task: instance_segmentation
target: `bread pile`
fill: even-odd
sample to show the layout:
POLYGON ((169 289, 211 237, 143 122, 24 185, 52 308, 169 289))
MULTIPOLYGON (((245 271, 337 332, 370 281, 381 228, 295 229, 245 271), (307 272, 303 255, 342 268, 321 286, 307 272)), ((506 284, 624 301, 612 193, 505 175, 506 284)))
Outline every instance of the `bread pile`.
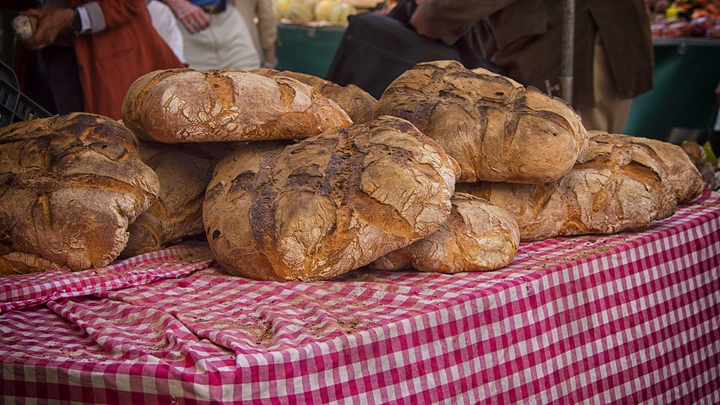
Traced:
POLYGON ((468 70, 455 61, 439 61, 418 64, 390 84, 378 103, 375 114, 390 114, 408 119, 425 134, 438 142, 464 169, 455 190, 482 198, 510 213, 520 226, 520 238, 523 242, 562 236, 592 234, 607 234, 647 227, 652 221, 672 216, 678 204, 691 201, 702 192, 702 179, 700 174, 680 147, 661 141, 593 131, 589 135, 572 108, 560 100, 551 98, 531 88, 526 89, 512 80, 481 69, 468 70))
POLYGON ((449 273, 496 270, 513 261, 521 240, 536 240, 565 235, 618 232, 646 227, 653 221, 672 215, 677 205, 694 199, 702 189, 702 178, 681 148, 663 142, 584 130, 578 116, 567 103, 482 69, 468 70, 452 60, 418 64, 394 81, 378 101, 354 86, 343 87, 309 75, 265 69, 252 71, 224 70, 202 73, 187 69, 160 70, 139 78, 128 91, 122 109, 122 124, 90 113, 23 122, 0 129, 0 162, 5 169, 0 173, 0 274, 63 268, 75 270, 104 266, 114 259, 156 250, 193 235, 205 237, 219 264, 231 274, 260 280, 308 281, 329 279, 356 269, 396 270, 409 269, 449 273))

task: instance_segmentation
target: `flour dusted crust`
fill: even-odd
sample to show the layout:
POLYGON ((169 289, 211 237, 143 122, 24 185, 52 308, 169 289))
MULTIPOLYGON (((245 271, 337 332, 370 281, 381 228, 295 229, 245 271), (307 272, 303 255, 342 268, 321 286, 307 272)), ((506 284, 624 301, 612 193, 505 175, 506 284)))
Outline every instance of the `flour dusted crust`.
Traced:
POLYGON ((508 212, 482 199, 463 193, 455 193, 451 199, 452 205, 451 215, 439 230, 424 238, 396 251, 391 252, 372 263, 369 267, 379 270, 398 270, 414 268, 420 271, 450 273, 496 270, 509 264, 514 258, 519 246, 519 231, 517 222, 508 212))
POLYGON ((140 160, 136 139, 124 126, 109 118, 93 114, 75 113, 68 115, 20 122, 0 129, 0 234, 0 274, 14 274, 56 269, 79 270, 105 266, 117 257, 127 244, 127 226, 157 198, 159 187, 157 174, 140 160))
POLYGON ((294 79, 286 77, 268 77, 245 71, 229 69, 200 72, 190 69, 168 69, 149 73, 136 80, 127 91, 122 108, 122 120, 139 138, 168 143, 286 139, 300 139, 315 135, 329 129, 346 127, 353 122, 337 104, 309 86, 294 79))
POLYGON ((220 159, 239 146, 239 143, 228 142, 208 143, 166 144, 154 142, 140 141, 140 155, 144 163, 153 169, 159 178, 160 188, 157 200, 132 223, 128 226, 129 240, 120 257, 128 257, 161 249, 188 236, 203 235, 202 206, 205 196, 205 189, 211 178, 214 166, 220 159))
POLYGON ((347 113, 354 123, 364 123, 373 119, 373 113, 377 103, 377 99, 362 89, 352 84, 345 86, 341 86, 333 82, 308 74, 290 71, 278 71, 273 69, 263 68, 259 68, 251 71, 268 77, 278 75, 292 78, 311 86, 327 97, 335 102, 347 113))
POLYGON ((346 129, 332 130, 291 145, 274 142, 256 142, 233 152, 216 165, 214 177, 208 186, 204 210, 204 219, 208 241, 219 263, 230 273, 254 279, 288 281, 293 280, 306 281, 328 279, 368 264, 387 253, 405 246, 434 232, 441 227, 450 213, 457 166, 436 143, 423 135, 407 121, 393 117, 383 117, 365 124, 355 124, 346 129))
POLYGON ((483 69, 468 70, 456 61, 437 61, 418 64, 407 71, 390 84, 376 106, 375 115, 394 115, 411 121, 419 130, 439 143, 449 155, 456 159, 462 169, 461 182, 485 181, 539 184, 557 180, 570 171, 577 158, 587 143, 587 133, 573 109, 562 100, 550 97, 534 88, 526 88, 509 78, 495 74, 483 69))
POLYGON ((589 234, 608 234, 648 227, 652 221, 667 218, 674 214, 678 204, 690 200, 700 194, 702 187, 702 178, 687 157, 671 152, 677 147, 664 142, 644 140, 624 135, 596 133, 590 138, 589 145, 571 171, 561 179, 547 184, 533 185, 482 182, 457 184, 458 192, 466 192, 485 199, 507 210, 518 221, 522 241, 547 239, 556 236, 567 236, 589 234), (686 187, 680 187, 678 183, 684 183, 686 187))

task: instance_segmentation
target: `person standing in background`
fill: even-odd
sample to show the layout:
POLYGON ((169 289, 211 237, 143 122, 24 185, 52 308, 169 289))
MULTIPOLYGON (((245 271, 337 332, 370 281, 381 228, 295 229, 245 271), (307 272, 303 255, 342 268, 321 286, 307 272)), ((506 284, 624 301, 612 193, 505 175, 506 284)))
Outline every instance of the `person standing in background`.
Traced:
MULTIPOLYGON (((622 133, 629 113, 633 97, 653 88, 653 51, 649 20, 643 0, 575 0, 573 106, 580 115, 586 128, 622 133)), ((475 38, 474 49, 506 71, 509 77, 527 86, 533 86, 545 92, 548 84, 557 85, 561 66, 563 0, 503 0, 489 1, 467 0, 446 1, 442 0, 422 0, 411 18, 411 23, 421 35, 451 44, 471 28, 478 33, 475 38)))
POLYGON ((151 18, 154 27, 158 33, 165 41, 181 62, 185 63, 183 39, 182 35, 174 14, 170 8, 164 3, 158 0, 148 0, 147 5, 151 18))
POLYGON ((25 94, 52 113, 61 114, 81 111, 100 114, 120 120, 122 103, 128 88, 139 77, 154 70, 185 67, 153 28, 145 0, 46 0, 20 13, 37 19, 37 27, 33 35, 16 47, 13 65, 21 90, 25 94))
POLYGON ((236 2, 227 0, 162 0, 172 9, 179 23, 183 37, 185 57, 189 67, 199 71, 228 68, 244 70, 250 70, 275 64, 275 45, 277 38, 277 24, 272 9, 272 0, 240 0, 236 2), (257 17, 258 21, 257 26, 253 19, 257 17))

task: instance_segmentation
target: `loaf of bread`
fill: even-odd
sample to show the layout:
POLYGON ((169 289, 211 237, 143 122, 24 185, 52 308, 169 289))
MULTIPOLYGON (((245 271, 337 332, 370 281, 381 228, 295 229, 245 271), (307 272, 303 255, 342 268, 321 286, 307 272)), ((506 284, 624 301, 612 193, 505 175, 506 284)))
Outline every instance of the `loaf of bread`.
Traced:
POLYGON ((335 102, 347 113, 354 123, 364 123, 373 119, 373 114, 377 101, 374 97, 364 90, 352 84, 345 86, 341 86, 335 83, 310 74, 288 71, 279 71, 272 69, 264 68, 260 68, 251 71, 268 77, 278 75, 292 78, 311 86, 327 97, 335 102))
POLYGON ((456 184, 457 192, 466 192, 485 199, 509 212, 518 221, 521 241, 540 240, 562 235, 607 234, 648 227, 652 221, 666 218, 674 214, 677 204, 697 196, 702 190, 702 179, 687 156, 666 152, 678 147, 668 143, 625 136, 596 133, 572 170, 561 179, 547 184, 533 185, 483 182, 456 184), (686 183, 687 189, 679 189, 679 179, 686 183))
POLYGON ((146 141, 140 141, 140 155, 143 162, 155 171, 159 179, 160 187, 158 199, 132 223, 128 226, 129 238, 127 244, 120 257, 127 257, 158 250, 189 236, 204 235, 204 228, 202 218, 202 206, 205 196, 205 189, 211 178, 214 166, 222 158, 237 147, 239 143, 229 142, 173 144, 168 144, 146 141))
POLYGON ((269 141, 252 143, 231 153, 217 164, 213 178, 208 186, 204 208, 204 221, 209 245, 221 266, 231 274, 260 280, 305 281, 328 279, 368 264, 389 252, 401 248, 438 230, 450 215, 457 165, 434 141, 426 137, 407 121, 393 117, 382 117, 365 124, 355 124, 345 129, 332 130, 290 145, 269 141))
POLYGON ((288 139, 300 139, 315 135, 329 129, 346 127, 352 123, 351 118, 337 104, 309 86, 287 77, 268 77, 240 70, 217 70, 204 73, 189 69, 171 69, 152 72, 137 79, 127 91, 121 113, 124 124, 142 139, 169 143, 288 139))
POLYGON ((128 239, 127 226, 156 200, 159 190, 158 178, 153 170, 141 161, 135 136, 120 123, 104 116, 81 113, 20 122, 0 129, 0 241, 0 274, 12 274, 60 268, 79 270, 105 266, 117 257, 124 248, 128 239))
POLYGON ((394 115, 410 121, 422 132, 436 141, 458 162, 462 170, 460 182, 487 181, 538 184, 554 181, 568 173, 587 142, 587 134, 578 116, 570 106, 560 99, 550 97, 534 88, 526 88, 512 80, 483 69, 469 70, 456 61, 437 61, 418 64, 404 73, 389 85, 376 106, 375 115, 394 115))
POLYGON ((438 231, 401 249, 391 252, 370 264, 369 267, 378 270, 398 270, 414 268, 420 271, 448 273, 495 270, 507 266, 514 258, 519 246, 519 233, 518 224, 508 212, 482 199, 463 193, 455 193, 451 199, 452 210, 449 218, 438 231))
MULTIPOLYGON (((612 134, 602 131, 589 131, 589 135, 595 149, 604 149, 606 154, 611 155, 615 149, 631 148, 638 152, 634 155, 638 158, 645 156, 649 157, 658 165, 658 169, 663 173, 663 180, 669 185, 677 200, 678 204, 689 202, 698 197, 702 192, 704 184, 702 176, 686 152, 679 146, 668 142, 652 139, 619 134, 612 134)), ((599 154, 602 152, 594 152, 599 154)))

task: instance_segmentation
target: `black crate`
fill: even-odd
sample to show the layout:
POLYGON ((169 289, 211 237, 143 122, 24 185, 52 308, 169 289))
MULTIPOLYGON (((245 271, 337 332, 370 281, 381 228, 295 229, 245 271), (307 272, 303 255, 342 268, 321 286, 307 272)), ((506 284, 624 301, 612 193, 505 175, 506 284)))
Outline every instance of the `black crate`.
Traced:
POLYGON ((32 118, 44 118, 52 116, 45 109, 20 92, 17 78, 13 70, 4 63, 0 61, 0 127, 32 118))

